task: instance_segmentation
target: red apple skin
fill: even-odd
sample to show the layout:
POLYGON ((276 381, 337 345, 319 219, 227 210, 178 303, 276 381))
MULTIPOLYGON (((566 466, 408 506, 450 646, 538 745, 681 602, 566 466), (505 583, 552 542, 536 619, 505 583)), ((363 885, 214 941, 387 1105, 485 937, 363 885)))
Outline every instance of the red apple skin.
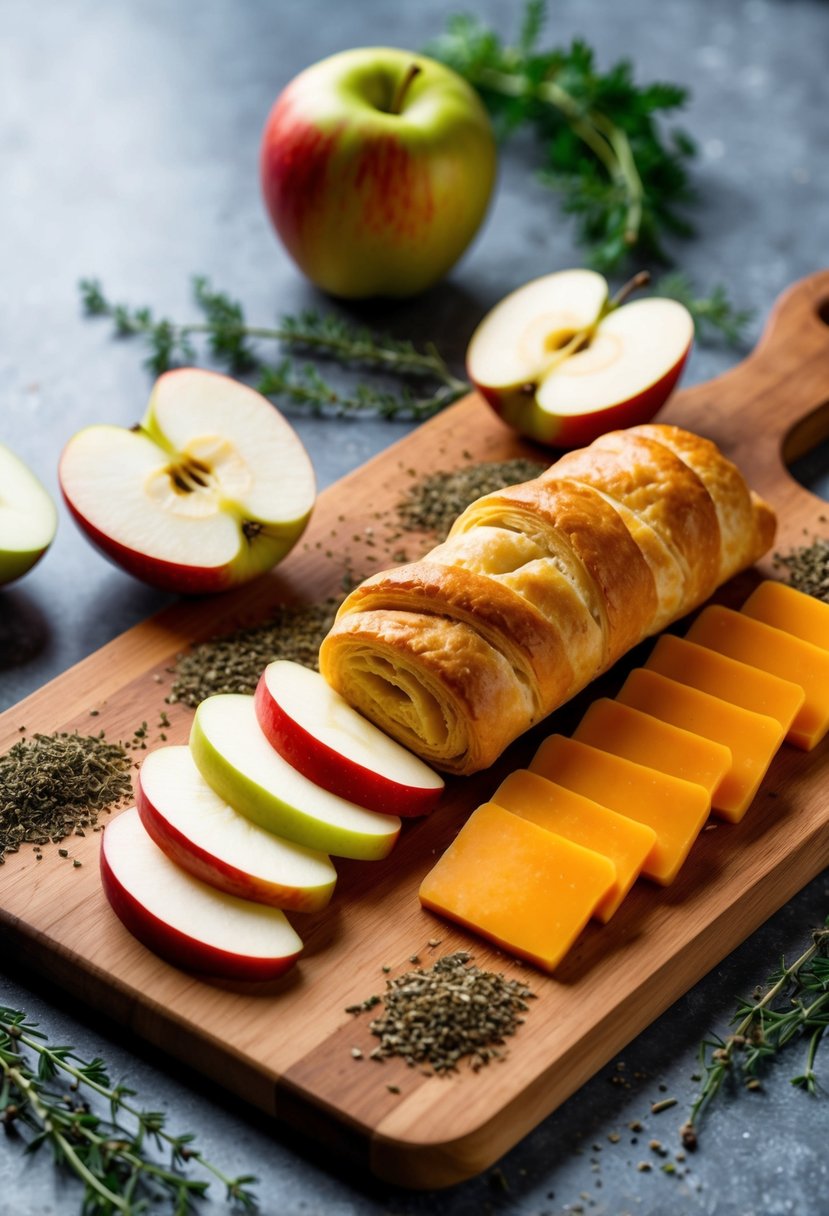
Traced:
POLYGON ((174 862, 195 877, 221 891, 238 897, 289 911, 312 912, 320 910, 330 902, 333 888, 319 897, 256 878, 215 856, 191 841, 166 819, 151 802, 142 788, 139 774, 136 795, 136 804, 142 824, 157 846, 174 862))
POLYGON ((277 234, 302 272, 323 290, 342 298, 409 297, 426 289, 445 275, 463 252, 484 218, 495 178, 495 145, 488 117, 474 90, 447 68, 423 56, 388 48, 369 48, 337 54, 301 72, 278 96, 265 125, 260 149, 260 176, 265 205, 277 234), (400 76, 415 63, 420 69, 420 82, 440 98, 440 115, 420 130, 404 113, 391 116, 367 104, 354 78, 377 62, 384 70, 398 64, 400 76))
POLYGON ((100 856, 100 871, 104 892, 114 912, 132 935, 155 954, 176 967, 208 977, 257 982, 273 980, 286 972, 295 962, 300 952, 278 959, 251 958, 231 953, 198 941, 161 921, 130 894, 116 878, 102 848, 100 856))
POLYGON ((236 584, 230 566, 198 568, 152 558, 126 546, 100 532, 91 522, 78 512, 66 494, 61 483, 62 497, 71 515, 81 529, 100 552, 114 564, 144 582, 159 589, 186 595, 197 595, 210 594, 227 590, 236 584))
POLYGON ((339 753, 310 734, 284 711, 268 690, 263 672, 255 691, 254 704, 260 728, 276 751, 301 774, 319 786, 366 809, 403 818, 424 816, 435 809, 443 792, 443 788, 423 789, 401 784, 372 771, 339 753))
POLYGON ((504 394, 495 389, 476 383, 475 388, 505 423, 526 437, 544 445, 563 450, 569 450, 586 446, 608 431, 642 424, 652 420, 673 391, 681 375, 691 350, 690 342, 683 355, 662 377, 640 393, 622 402, 585 414, 555 416, 539 407, 531 395, 518 392, 504 394))

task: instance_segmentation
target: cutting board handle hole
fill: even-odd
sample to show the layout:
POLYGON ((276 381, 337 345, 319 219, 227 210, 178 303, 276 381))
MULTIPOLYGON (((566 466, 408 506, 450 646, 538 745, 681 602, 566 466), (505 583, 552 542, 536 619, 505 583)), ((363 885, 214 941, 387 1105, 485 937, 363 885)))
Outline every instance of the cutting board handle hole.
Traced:
MULTIPOLYGON (((785 465, 795 479, 813 493, 825 499, 829 499, 829 401, 827 401, 793 424, 784 437, 782 445, 782 457, 785 465)), ((829 300, 820 312, 822 320, 829 326, 829 300)))
POLYGON ((816 310, 818 318, 826 325, 829 326, 829 296, 818 303, 816 310))

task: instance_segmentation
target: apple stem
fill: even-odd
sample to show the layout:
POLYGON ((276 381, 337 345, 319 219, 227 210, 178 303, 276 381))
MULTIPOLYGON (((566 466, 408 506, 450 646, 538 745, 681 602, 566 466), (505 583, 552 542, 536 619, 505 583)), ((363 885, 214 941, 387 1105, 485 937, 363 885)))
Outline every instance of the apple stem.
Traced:
POLYGON ((394 95, 389 111, 390 114, 399 115, 402 111, 406 96, 413 82, 416 78, 422 72, 422 68, 413 62, 409 67, 399 84, 394 95))
POLYGON ((642 270, 630 278, 616 293, 612 298, 608 300, 603 308, 600 318, 607 315, 622 304, 636 291, 649 284, 651 280, 650 271, 642 270))

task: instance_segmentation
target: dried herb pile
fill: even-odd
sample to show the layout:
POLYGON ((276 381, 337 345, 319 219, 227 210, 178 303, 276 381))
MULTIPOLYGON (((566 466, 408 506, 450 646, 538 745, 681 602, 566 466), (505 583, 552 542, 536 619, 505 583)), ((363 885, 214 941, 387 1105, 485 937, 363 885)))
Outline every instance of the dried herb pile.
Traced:
POLYGON ((246 627, 196 645, 188 652, 178 657, 171 690, 166 699, 168 703, 182 702, 194 708, 208 696, 221 693, 253 693, 263 669, 276 659, 288 659, 316 670, 320 644, 330 629, 338 606, 337 600, 330 599, 322 603, 308 606, 280 606, 263 625, 246 627))
POLYGON ((778 553, 774 555, 774 564, 777 568, 784 567, 788 572, 788 582, 793 588, 825 602, 829 602, 829 538, 817 537, 811 544, 800 547, 785 556, 778 553))
POLYGON ((49 735, 40 733, 19 741, 0 757, 0 864, 6 852, 16 852, 22 843, 42 844, 59 841, 79 829, 95 826, 100 813, 131 795, 130 758, 122 745, 105 742, 103 734, 92 736, 63 732, 49 735))
POLYGON ((381 1042, 370 1054, 375 1060, 399 1055, 411 1066, 424 1065, 439 1073, 456 1070, 461 1059, 469 1056, 470 1067, 476 1071, 491 1060, 505 1058, 504 1039, 515 1034, 534 995, 526 985, 472 965, 470 953, 460 951, 440 958, 430 969, 418 968, 386 981, 386 992, 383 998, 371 998, 362 1005, 348 1008, 350 1012, 359 1012, 383 1001, 384 1013, 370 1022, 370 1030, 381 1042))
POLYGON ((478 498, 503 488, 536 478, 548 468, 547 464, 521 458, 506 461, 477 463, 449 472, 437 472, 417 482, 397 505, 397 514, 407 529, 432 532, 444 539, 458 515, 478 498))

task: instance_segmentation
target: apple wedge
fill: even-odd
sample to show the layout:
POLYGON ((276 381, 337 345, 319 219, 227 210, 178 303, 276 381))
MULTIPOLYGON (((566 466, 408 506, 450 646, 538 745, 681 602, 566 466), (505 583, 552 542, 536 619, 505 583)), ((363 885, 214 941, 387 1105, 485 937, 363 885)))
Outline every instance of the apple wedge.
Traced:
POLYGON ((217 978, 257 981, 275 979, 292 965, 302 950, 302 943, 281 910, 223 893, 193 877, 170 860, 148 835, 135 808, 129 809, 110 822, 103 835, 100 862, 103 888, 110 905, 127 929, 142 943, 165 960, 184 969, 217 978))
POLYGON ((316 785, 373 811, 407 817, 425 815, 436 807, 444 787, 443 779, 418 758, 363 717, 315 671, 284 659, 271 663, 262 674, 254 696, 258 722, 267 739, 285 760, 316 785))
POLYGON ((156 381, 144 419, 135 429, 96 424, 79 431, 64 448, 59 467, 60 487, 71 513, 86 535, 110 558, 139 579, 167 590, 193 594, 221 591, 260 575, 282 559, 301 535, 315 500, 314 470, 299 437, 279 412, 260 394, 231 378, 189 367, 169 372, 156 381))
POLYGON ((28 467, 8 448, 0 442, 0 585, 5 585, 20 577, 33 567, 53 541, 57 525, 57 513, 51 497, 28 467))
POLYGON ((329 902, 336 882, 336 872, 328 856, 289 842, 257 826, 225 803, 202 778, 187 746, 168 746, 147 754, 139 773, 136 801, 141 820, 149 835, 171 860, 211 886, 236 896, 277 907, 303 912, 319 910, 329 902))
POLYGON ((347 858, 375 860, 386 856, 394 846, 402 824, 397 817, 368 810, 320 787, 299 772, 272 747, 257 722, 253 696, 238 694, 218 694, 202 701, 195 714, 189 743, 197 767, 210 786, 235 809, 265 829, 309 848, 347 858))
POLYGON ((473 384, 504 421, 529 438, 561 449, 585 446, 606 431, 644 423, 652 419, 676 385, 693 342, 693 321, 685 306, 671 299, 652 297, 625 303, 609 301, 605 278, 590 270, 567 270, 536 279, 506 297, 484 318, 472 337, 467 352, 467 371, 473 384))

